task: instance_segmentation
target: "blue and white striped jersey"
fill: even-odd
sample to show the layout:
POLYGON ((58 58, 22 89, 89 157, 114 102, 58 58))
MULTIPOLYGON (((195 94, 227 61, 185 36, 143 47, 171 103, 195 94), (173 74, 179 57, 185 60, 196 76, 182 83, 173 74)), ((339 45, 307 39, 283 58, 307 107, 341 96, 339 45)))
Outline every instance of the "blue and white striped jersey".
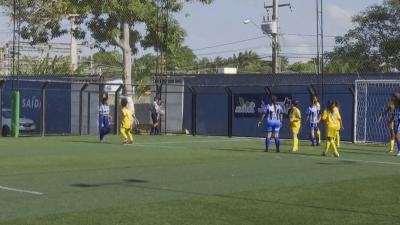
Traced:
POLYGON ((318 123, 320 112, 320 107, 319 107, 315 105, 308 107, 307 113, 308 121, 312 124, 318 123))
POLYGON ((277 105, 269 104, 264 107, 265 120, 275 120, 280 121, 281 119, 281 114, 283 114, 283 110, 281 106, 282 105, 276 104, 277 105))

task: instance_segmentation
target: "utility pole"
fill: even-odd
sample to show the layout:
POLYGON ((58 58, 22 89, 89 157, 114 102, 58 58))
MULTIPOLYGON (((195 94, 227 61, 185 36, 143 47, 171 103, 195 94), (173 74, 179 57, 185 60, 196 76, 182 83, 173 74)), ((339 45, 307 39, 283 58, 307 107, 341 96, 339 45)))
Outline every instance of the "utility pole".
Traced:
POLYGON ((72 14, 68 16, 71 24, 71 32, 70 30, 71 36, 71 41, 70 52, 71 68, 73 71, 74 73, 78 68, 78 55, 77 44, 77 40, 74 35, 74 33, 77 27, 76 24, 76 17, 80 16, 77 14, 72 14))
MULTIPOLYGON (((272 21, 270 24, 268 29, 261 28, 263 29, 265 33, 270 34, 271 34, 273 43, 272 44, 272 72, 274 75, 280 72, 281 72, 280 67, 280 60, 279 56, 280 46, 279 35, 280 27, 279 18, 280 20, 279 12, 279 8, 282 7, 291 7, 291 4, 279 4, 279 0, 273 0, 273 2, 272 6, 264 6, 264 7, 268 12, 270 8, 271 9, 273 10, 272 21)), ((264 24, 271 21, 265 21, 264 19, 264 24)))

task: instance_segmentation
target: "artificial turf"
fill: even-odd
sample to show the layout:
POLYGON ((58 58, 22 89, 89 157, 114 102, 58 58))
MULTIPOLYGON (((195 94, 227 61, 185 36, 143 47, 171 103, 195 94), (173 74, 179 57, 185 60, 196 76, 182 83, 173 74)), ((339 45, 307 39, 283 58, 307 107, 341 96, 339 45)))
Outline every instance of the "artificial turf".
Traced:
POLYGON ((0 187, 0 221, 0 225, 10 224, 33 225, 88 225, 169 224, 173 225, 234 224, 294 224, 298 225, 327 224, 400 224, 399 206, 400 202, 400 159, 388 154, 384 145, 364 145, 342 144, 340 159, 321 157, 322 147, 312 147, 306 142, 302 143, 300 153, 288 153, 289 143, 285 141, 281 153, 263 153, 263 139, 232 139, 220 137, 161 136, 138 136, 136 146, 122 146, 118 137, 109 136, 106 143, 99 144, 96 137, 81 137, 52 137, 40 138, 0 139, 0 187), (13 188, 34 193, 19 192, 3 188, 13 188))

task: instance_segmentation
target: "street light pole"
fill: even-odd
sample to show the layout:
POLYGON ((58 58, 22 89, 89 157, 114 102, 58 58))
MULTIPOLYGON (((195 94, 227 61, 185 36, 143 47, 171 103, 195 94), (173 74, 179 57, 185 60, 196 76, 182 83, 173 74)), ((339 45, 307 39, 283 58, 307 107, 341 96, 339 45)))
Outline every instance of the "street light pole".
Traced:
POLYGON ((277 74, 280 70, 279 63, 279 0, 273 0, 273 11, 272 22, 276 24, 277 28, 277 33, 273 32, 272 35, 273 42, 272 47, 272 71, 273 75, 277 74))
POLYGON ((70 54, 71 64, 71 68, 75 73, 78 68, 78 55, 77 44, 77 40, 74 35, 74 33, 77 27, 76 22, 76 17, 80 16, 77 14, 70 14, 69 17, 70 22, 71 26, 71 32, 70 30, 71 35, 70 54))

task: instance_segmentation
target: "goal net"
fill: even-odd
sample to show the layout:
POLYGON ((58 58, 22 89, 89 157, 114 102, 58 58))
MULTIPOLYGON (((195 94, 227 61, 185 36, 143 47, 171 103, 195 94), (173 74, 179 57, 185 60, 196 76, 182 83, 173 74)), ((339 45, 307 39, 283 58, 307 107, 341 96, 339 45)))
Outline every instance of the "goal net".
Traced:
POLYGON ((363 143, 372 142, 388 142, 390 136, 389 129, 389 125, 390 113, 382 114, 388 106, 391 99, 391 95, 396 92, 400 92, 400 80, 357 80, 355 83, 355 103, 354 136, 355 142, 363 143))

